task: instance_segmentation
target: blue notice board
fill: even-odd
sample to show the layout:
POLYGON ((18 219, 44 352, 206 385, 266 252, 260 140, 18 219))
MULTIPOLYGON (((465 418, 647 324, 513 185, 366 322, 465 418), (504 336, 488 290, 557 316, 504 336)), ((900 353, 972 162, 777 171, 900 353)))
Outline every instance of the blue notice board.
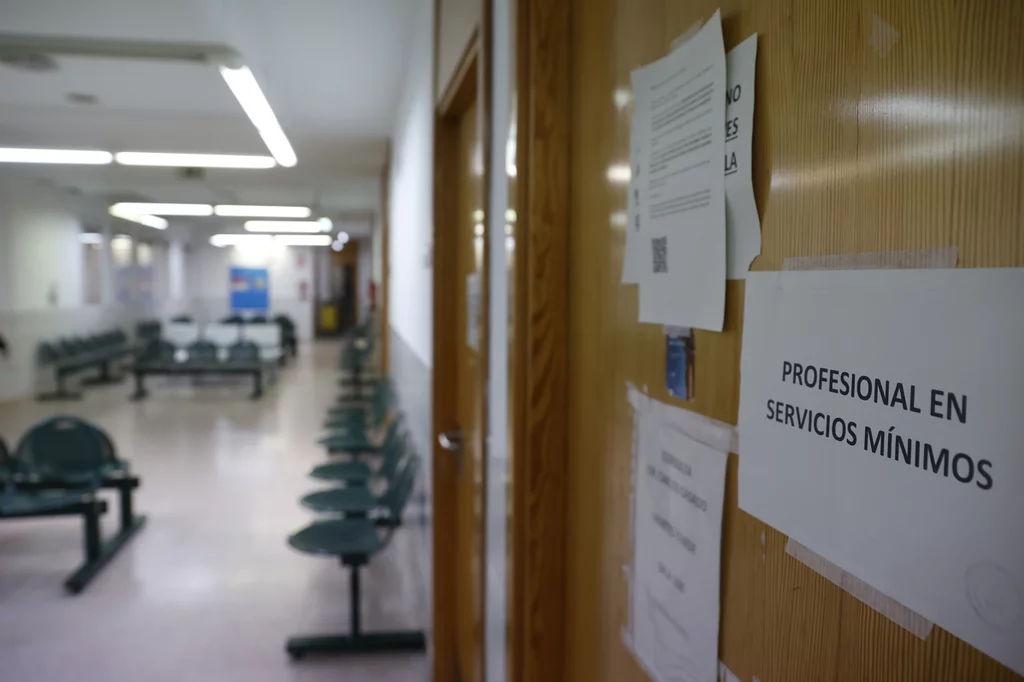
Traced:
POLYGON ((254 268, 232 267, 230 271, 231 299, 231 310, 254 310, 265 311, 269 309, 269 277, 267 268, 254 268))

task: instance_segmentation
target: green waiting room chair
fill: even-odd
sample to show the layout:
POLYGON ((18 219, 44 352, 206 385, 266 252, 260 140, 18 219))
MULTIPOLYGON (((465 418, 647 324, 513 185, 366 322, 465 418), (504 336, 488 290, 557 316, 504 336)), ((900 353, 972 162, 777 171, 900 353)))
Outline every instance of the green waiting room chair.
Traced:
POLYGON ((365 430, 351 433, 347 431, 329 434, 318 441, 320 445, 324 446, 330 454, 348 454, 356 456, 379 454, 387 445, 390 439, 397 438, 401 419, 399 415, 395 415, 387 426, 384 438, 377 443, 372 432, 365 430))
POLYGON ((0 496, 0 519, 60 516, 82 516, 84 529, 85 561, 65 582, 66 590, 77 594, 93 579, 143 524, 144 519, 132 515, 131 490, 138 485, 138 480, 127 473, 128 465, 118 459, 109 438, 100 429, 77 417, 59 416, 44 421, 31 428, 21 439, 13 454, 5 456, 0 471, 3 492, 0 496), (122 513, 129 513, 126 529, 124 515, 122 531, 105 543, 101 537, 100 516, 108 510, 106 504, 98 495, 98 489, 105 486, 122 488, 122 513))
POLYGON ((314 467, 310 473, 311 477, 318 480, 349 486, 366 486, 375 478, 387 481, 391 480, 408 448, 408 437, 405 433, 398 435, 396 430, 396 436, 384 445, 381 450, 382 459, 379 469, 374 471, 367 462, 359 460, 338 461, 325 463, 314 467))
POLYGON ((407 463, 397 475, 388 498, 389 514, 378 521, 366 518, 318 520, 288 538, 291 547, 303 553, 338 558, 342 565, 350 568, 350 630, 348 634, 291 637, 286 643, 286 652, 295 660, 309 654, 335 654, 408 651, 425 652, 426 643, 424 631, 363 632, 361 622, 361 593, 360 570, 389 545, 396 530, 402 525, 402 514, 415 486, 419 465, 417 458, 408 458, 407 463))
POLYGON ((336 515, 347 517, 364 517, 381 520, 391 513, 390 496, 394 494, 398 474, 406 460, 415 456, 405 454, 409 451, 404 446, 400 449, 396 448, 385 457, 377 476, 387 487, 381 495, 374 494, 367 482, 312 492, 301 498, 300 502, 306 508, 316 513, 336 515))

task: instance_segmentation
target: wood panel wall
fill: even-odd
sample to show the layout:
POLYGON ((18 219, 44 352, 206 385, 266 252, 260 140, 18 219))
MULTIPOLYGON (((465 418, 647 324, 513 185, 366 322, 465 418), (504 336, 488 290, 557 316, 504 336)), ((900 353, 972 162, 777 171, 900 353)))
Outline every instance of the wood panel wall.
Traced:
MULTIPOLYGON (((614 91, 629 88, 629 71, 665 54, 676 36, 721 6, 726 50, 758 32, 754 168, 755 193, 762 218, 763 250, 753 269, 780 270, 785 257, 958 246, 960 267, 1024 266, 1024 2, 1000 0, 549 0, 549 4, 572 4, 568 33, 544 37, 570 45, 570 149, 568 426, 565 679, 577 682, 628 682, 647 679, 620 641, 627 611, 627 588, 622 569, 628 561, 631 412, 626 399, 626 381, 649 388, 651 396, 733 424, 737 423, 744 283, 728 282, 724 333, 696 333, 696 398, 686 404, 669 397, 664 387, 665 338, 661 326, 637 324, 637 289, 619 284, 625 235, 612 216, 626 210, 626 187, 608 181, 606 168, 628 162, 630 108, 616 108, 614 91)), ((981 682, 1022 679, 936 626, 926 641, 919 640, 788 556, 785 536, 737 509, 737 455, 729 461, 723 543, 720 657, 744 682, 855 681, 981 682)))

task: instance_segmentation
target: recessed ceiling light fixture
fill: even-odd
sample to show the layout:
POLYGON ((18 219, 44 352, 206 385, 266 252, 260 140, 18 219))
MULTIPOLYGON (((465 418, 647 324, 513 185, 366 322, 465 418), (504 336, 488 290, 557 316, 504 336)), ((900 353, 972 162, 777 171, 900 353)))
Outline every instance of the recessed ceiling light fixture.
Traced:
POLYGON ((95 150, 75 150, 24 148, 5 148, 0 148, 0 163, 67 164, 92 165, 106 165, 112 163, 114 157, 110 152, 95 150))
POLYGON ((239 246, 262 245, 269 245, 273 239, 271 235, 241 234, 229 233, 231 234, 215 234, 210 237, 209 243, 216 247, 239 246))
POLYGON ((163 230, 168 227, 168 220, 153 215, 134 213, 120 209, 117 204, 108 208, 109 215, 125 220, 138 223, 156 229, 163 230))
POLYGON ((96 232, 83 232, 78 235, 78 239, 80 243, 88 245, 98 245, 103 243, 104 239, 103 234, 96 232))
POLYGON ((288 246, 326 246, 331 244, 333 240, 330 235, 319 234, 321 235, 278 235, 273 238, 276 243, 288 246))
POLYGON ((279 165, 286 167, 296 166, 297 158, 272 109, 249 68, 243 65, 237 68, 222 65, 219 70, 223 78, 265 143, 268 149, 279 165))
POLYGON ((244 205, 218 205, 213 207, 215 215, 223 217, 277 218, 300 219, 309 218, 312 213, 311 208, 298 206, 266 206, 244 205))
POLYGON ((213 206, 206 204, 162 203, 137 203, 124 202, 111 205, 111 211, 116 210, 121 213, 137 215, 191 216, 205 217, 213 215, 213 206))
POLYGON ((304 234, 315 234, 323 232, 322 225, 319 221, 285 221, 263 220, 249 220, 244 223, 244 227, 246 231, 256 233, 281 233, 304 234))
POLYGON ((115 153, 115 159, 119 164, 133 166, 184 167, 223 168, 246 169, 267 169, 272 168, 277 164, 272 157, 256 155, 211 154, 144 152, 127 151, 115 153))

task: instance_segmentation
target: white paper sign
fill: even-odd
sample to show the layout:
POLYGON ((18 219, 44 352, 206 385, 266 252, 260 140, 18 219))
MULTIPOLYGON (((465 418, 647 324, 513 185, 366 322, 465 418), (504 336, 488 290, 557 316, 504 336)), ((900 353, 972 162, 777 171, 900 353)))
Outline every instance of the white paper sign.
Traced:
POLYGON ((882 270, 749 273, 747 280, 741 374, 739 502, 740 507, 1016 671, 1024 675, 1024 434, 1024 269, 882 270))
POLYGON ((726 255, 724 176, 720 165, 724 157, 726 72, 720 13, 716 12, 696 35, 671 54, 635 72, 633 80, 637 109, 642 115, 637 128, 640 150, 640 178, 639 213, 646 246, 645 265, 640 280, 640 321, 689 326, 716 331, 723 329, 726 255))
POLYGON ((725 180, 727 235, 727 278, 732 279, 744 279, 751 262, 761 251, 761 236, 759 219, 752 182, 752 148, 757 38, 755 33, 727 54, 727 69, 725 153, 725 180))
POLYGON ((634 652, 651 675, 662 682, 715 682, 718 669, 717 646, 719 625, 721 529, 727 455, 682 434, 661 412, 675 409, 652 401, 642 420, 636 490, 634 578, 631 595, 634 652))

